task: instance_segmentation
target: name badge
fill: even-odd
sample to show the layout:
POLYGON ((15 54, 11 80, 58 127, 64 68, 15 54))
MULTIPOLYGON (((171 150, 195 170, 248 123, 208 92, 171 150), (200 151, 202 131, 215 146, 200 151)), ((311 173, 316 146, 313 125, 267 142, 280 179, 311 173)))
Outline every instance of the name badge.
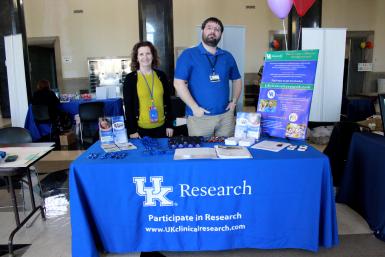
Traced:
POLYGON ((149 115, 151 123, 155 123, 158 122, 158 112, 156 107, 155 106, 151 106, 153 107, 150 107, 149 111, 149 115))
POLYGON ((209 76, 210 82, 220 82, 220 78, 218 74, 213 74, 209 76))

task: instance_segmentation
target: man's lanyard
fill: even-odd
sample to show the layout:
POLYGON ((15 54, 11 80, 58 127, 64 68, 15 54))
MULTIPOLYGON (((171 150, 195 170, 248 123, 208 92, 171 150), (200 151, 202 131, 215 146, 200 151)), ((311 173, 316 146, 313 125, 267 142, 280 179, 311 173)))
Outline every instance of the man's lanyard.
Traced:
POLYGON ((207 59, 209 62, 210 66, 212 70, 212 74, 215 74, 215 67, 217 60, 218 55, 215 55, 214 63, 211 62, 211 60, 208 55, 206 55, 207 59))
POLYGON ((154 104, 154 99, 153 95, 154 89, 154 76, 153 71, 151 72, 152 78, 152 85, 151 90, 149 84, 144 74, 140 71, 140 72, 142 75, 145 81, 145 83, 150 93, 150 98, 153 106, 154 104))

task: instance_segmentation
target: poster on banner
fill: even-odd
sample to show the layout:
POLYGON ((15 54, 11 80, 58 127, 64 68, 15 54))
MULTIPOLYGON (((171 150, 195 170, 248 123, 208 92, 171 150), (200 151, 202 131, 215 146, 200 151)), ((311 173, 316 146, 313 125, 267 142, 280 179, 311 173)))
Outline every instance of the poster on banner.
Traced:
POLYGON ((265 56, 265 60, 257 109, 257 112, 261 114, 262 120, 262 132, 270 136, 303 140, 305 139, 309 116, 318 59, 318 54, 319 50, 301 50, 299 51, 282 51, 266 52, 265 56))

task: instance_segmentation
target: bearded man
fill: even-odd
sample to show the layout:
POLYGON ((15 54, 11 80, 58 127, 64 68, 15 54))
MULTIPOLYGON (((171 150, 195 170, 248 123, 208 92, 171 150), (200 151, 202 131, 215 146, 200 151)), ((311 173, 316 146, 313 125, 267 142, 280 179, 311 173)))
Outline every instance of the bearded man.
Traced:
POLYGON ((218 18, 210 17, 203 22, 201 27, 202 31, 202 42, 197 46, 184 50, 180 57, 178 58, 174 77, 174 86, 178 95, 186 104, 186 108, 187 124, 189 136, 220 136, 229 137, 234 135, 235 120, 234 111, 242 89, 241 77, 235 60, 231 53, 222 49, 217 46, 221 38, 224 28, 222 23, 218 18), (229 81, 232 80, 232 96, 230 99, 230 90, 229 81))

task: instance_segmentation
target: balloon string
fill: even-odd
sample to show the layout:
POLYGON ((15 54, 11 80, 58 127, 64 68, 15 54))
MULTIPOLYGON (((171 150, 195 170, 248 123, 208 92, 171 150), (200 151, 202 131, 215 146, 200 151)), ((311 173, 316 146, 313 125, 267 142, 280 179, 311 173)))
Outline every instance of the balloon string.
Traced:
POLYGON ((301 35, 302 21, 302 17, 299 17, 299 26, 298 39, 297 46, 297 50, 299 50, 299 47, 301 35))
POLYGON ((285 24, 285 20, 283 18, 282 21, 283 26, 284 30, 285 42, 286 48, 286 52, 288 50, 287 39, 285 24))

